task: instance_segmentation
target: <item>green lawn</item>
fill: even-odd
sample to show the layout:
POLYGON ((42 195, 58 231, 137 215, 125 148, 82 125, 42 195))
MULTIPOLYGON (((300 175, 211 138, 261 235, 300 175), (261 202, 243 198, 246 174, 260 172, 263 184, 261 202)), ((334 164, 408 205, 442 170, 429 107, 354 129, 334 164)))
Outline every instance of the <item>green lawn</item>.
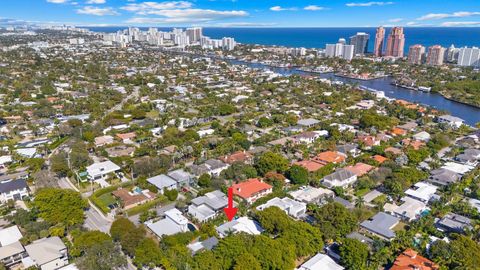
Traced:
POLYGON ((98 197, 99 201, 106 207, 107 207, 112 204, 116 203, 117 200, 115 199, 111 193, 107 193, 98 197))
POLYGON ((355 192, 355 196, 359 197, 363 197, 365 195, 369 192, 370 192, 370 189, 368 188, 363 188, 365 189, 360 189, 356 191, 355 192))

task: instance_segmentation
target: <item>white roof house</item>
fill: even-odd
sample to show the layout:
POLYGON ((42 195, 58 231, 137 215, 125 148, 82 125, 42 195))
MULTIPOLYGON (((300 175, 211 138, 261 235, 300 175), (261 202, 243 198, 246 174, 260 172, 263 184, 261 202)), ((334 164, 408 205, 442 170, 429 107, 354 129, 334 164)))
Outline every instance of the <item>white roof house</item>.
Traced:
POLYGON ((442 168, 443 168, 458 174, 463 175, 469 172, 474 169, 474 167, 469 165, 466 165, 454 162, 446 162, 442 168))
POLYGON ((343 270, 344 268, 336 263, 334 260, 327 255, 319 253, 313 257, 296 269, 299 270, 343 270))
POLYGON ((51 237, 40 239, 35 241, 29 245, 25 246, 25 249, 34 265, 39 266, 43 270, 53 270, 68 265, 68 257, 67 248, 59 237, 51 237))
POLYGON ((303 186, 305 187, 300 187, 298 190, 292 191, 289 193, 295 200, 306 203, 315 203, 319 202, 324 199, 334 197, 334 192, 328 189, 311 187, 312 186, 303 186))
POLYGON ((191 215, 197 219, 201 222, 206 221, 216 216, 223 208, 227 207, 228 203, 228 199, 224 193, 218 190, 204 194, 206 195, 192 199, 192 204, 188 207, 188 211, 190 215, 191 215))
POLYGON ((89 179, 93 180, 102 179, 109 174, 112 173, 119 171, 121 168, 117 165, 109 160, 99 163, 95 163, 91 165, 86 168, 88 175, 89 179))
POLYGON ((165 212, 165 218, 156 222, 152 223, 147 223, 147 227, 155 233, 158 237, 162 237, 164 235, 173 235, 182 232, 188 232, 188 219, 182 215, 182 213, 178 209, 174 208, 165 212))
POLYGON ((20 231, 17 225, 16 225, 0 230, 0 246, 6 246, 14 243, 19 241, 23 236, 20 231))
POLYGON ((428 202, 433 197, 436 192, 438 188, 438 187, 433 185, 426 182, 418 182, 411 188, 404 192, 407 194, 407 195, 415 199, 419 200, 423 202, 428 202))
POLYGON ((415 140, 424 141, 429 141, 431 137, 431 136, 428 132, 424 131, 422 131, 412 136, 415 140))
POLYGON ((268 201, 268 202, 257 207, 257 210, 263 210, 270 207, 274 206, 279 208, 284 211, 291 216, 295 218, 299 218, 305 215, 306 211, 306 203, 296 201, 287 197, 281 199, 277 197, 275 197, 268 201))
POLYGON ((217 227, 217 232, 221 238, 226 236, 230 233, 238 233, 242 232, 253 235, 257 235, 261 234, 264 230, 263 229, 256 221, 252 220, 247 217, 241 217, 239 218, 223 224, 217 227))
POLYGON ((18 149, 16 150, 17 154, 21 155, 21 156, 29 158, 33 158, 36 154, 37 153, 37 149, 33 147, 31 148, 24 148, 18 149))
POLYGON ((403 219, 407 221, 411 221, 420 218, 420 217, 424 211, 429 209, 426 204, 418 200, 405 196, 400 200, 404 203, 398 206, 394 204, 387 203, 384 207, 384 210, 393 214, 393 215, 403 219))
POLYGON ((170 190, 177 189, 177 182, 172 178, 171 177, 164 174, 161 174, 147 179, 147 183, 148 182, 153 185, 158 189, 160 193, 163 193, 163 190, 166 189, 170 190))

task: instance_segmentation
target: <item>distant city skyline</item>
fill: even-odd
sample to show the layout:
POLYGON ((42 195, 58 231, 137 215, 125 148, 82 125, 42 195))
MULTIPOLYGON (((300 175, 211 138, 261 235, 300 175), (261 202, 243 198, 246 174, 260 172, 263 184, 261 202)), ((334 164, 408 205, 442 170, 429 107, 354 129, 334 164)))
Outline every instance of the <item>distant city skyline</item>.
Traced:
POLYGON ((439 6, 438 1, 430 0, 419 1, 409 0, 386 1, 350 0, 323 1, 315 0, 299 0, 294 2, 286 0, 265 0, 261 1, 241 0, 152 1, 128 0, 18 0, 16 1, 3 1, 0 5, 0 23, 5 24, 17 22, 26 22, 38 24, 65 24, 91 26, 120 26, 124 25, 143 26, 155 26, 164 27, 169 26, 240 27, 373 27, 382 25, 387 27, 396 26, 441 26, 445 27, 466 26, 475 26, 480 27, 480 9, 477 2, 472 0, 444 1, 439 6))

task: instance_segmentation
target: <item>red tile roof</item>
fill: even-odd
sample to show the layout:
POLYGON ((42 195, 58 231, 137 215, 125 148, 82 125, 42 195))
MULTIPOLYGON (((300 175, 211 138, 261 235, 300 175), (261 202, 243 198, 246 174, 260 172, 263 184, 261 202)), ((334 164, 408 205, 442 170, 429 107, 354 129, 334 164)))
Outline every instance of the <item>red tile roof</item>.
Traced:
POLYGON ((305 160, 297 162, 296 162, 293 164, 301 166, 308 170, 310 172, 314 172, 325 166, 325 163, 312 160, 305 160))
POLYGON ((327 163, 341 163, 345 161, 346 157, 346 156, 338 152, 331 151, 327 151, 325 152, 319 153, 313 160, 322 162, 327 163))
POLYGON ((401 254, 397 257, 393 265, 389 270, 438 270, 439 266, 431 261, 421 256, 415 251, 411 249, 407 249, 401 254))
POLYGON ((269 189, 272 189, 272 186, 266 183, 265 183, 257 178, 253 178, 237 184, 232 185, 233 190, 233 194, 240 197, 244 199, 247 199, 251 197, 257 193, 265 191, 269 189))
POLYGON ((353 173, 358 176, 362 176, 366 174, 370 171, 374 169, 375 167, 372 166, 364 163, 359 162, 361 163, 358 163, 353 166, 349 166, 345 168, 347 170, 353 173))
POLYGON ((373 159, 377 161, 377 162, 381 164, 382 163, 386 161, 387 159, 387 158, 380 155, 375 155, 371 158, 373 159))

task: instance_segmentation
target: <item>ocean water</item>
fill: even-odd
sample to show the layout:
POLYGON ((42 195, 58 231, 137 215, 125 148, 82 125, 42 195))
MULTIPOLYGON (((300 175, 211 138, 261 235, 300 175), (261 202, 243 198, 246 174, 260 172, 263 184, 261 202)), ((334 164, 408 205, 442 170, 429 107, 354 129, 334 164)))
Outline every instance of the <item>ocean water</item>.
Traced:
MULTIPOLYGON (((370 34, 369 51, 373 51, 373 44, 376 28, 357 28, 351 27, 349 28, 204 28, 203 34, 212 38, 233 37, 239 42, 251 44, 274 45, 293 47, 320 48, 324 48, 327 43, 335 43, 340 38, 348 38, 358 32, 365 32, 370 34)), ((453 44, 457 47, 469 46, 480 46, 480 27, 405 27, 404 30, 406 39, 405 46, 405 51, 408 51, 409 46, 415 44, 421 44, 425 46, 429 46, 438 44, 444 47, 448 47, 453 44)), ((125 27, 84 27, 93 31, 100 32, 114 32, 127 28, 125 27)), ((161 27, 160 30, 166 31, 170 31, 172 28, 161 27)), ((388 36, 390 28, 386 28, 388 36)))

